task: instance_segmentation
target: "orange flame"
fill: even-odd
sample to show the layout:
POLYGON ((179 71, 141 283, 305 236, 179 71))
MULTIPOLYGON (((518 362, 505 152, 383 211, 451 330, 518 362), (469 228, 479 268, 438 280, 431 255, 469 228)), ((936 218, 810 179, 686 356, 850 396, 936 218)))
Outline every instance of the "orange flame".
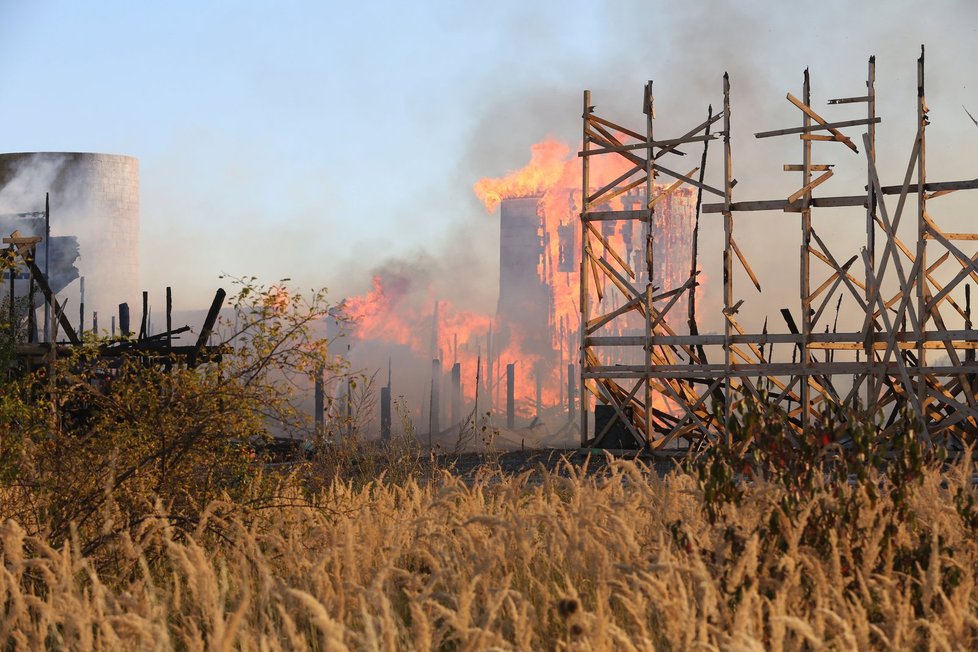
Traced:
POLYGON ((487 212, 492 213, 503 199, 529 197, 540 195, 554 187, 564 174, 568 165, 569 147, 563 143, 549 139, 531 146, 531 160, 526 166, 498 179, 484 178, 474 184, 473 189, 477 197, 484 202, 487 212))
MULTIPOLYGON (((355 338, 406 345, 419 356, 432 354, 441 359, 446 373, 452 363, 461 362, 463 377, 474 378, 477 355, 482 355, 481 389, 499 410, 505 403, 506 364, 517 363, 515 392, 518 414, 531 417, 535 412, 538 383, 544 407, 560 406, 566 403, 567 365, 578 363, 579 331, 579 270, 582 232, 579 214, 581 209, 580 164, 567 145, 549 138, 532 146, 529 164, 500 178, 482 178, 472 188, 490 214, 506 199, 539 197, 538 212, 542 252, 535 271, 549 294, 548 322, 534 327, 550 332, 550 355, 529 348, 521 324, 495 324, 494 332, 508 328, 505 346, 496 345, 487 360, 488 334, 496 316, 463 310, 443 301, 436 303, 430 287, 418 287, 411 277, 386 271, 374 276, 372 290, 363 296, 350 298, 346 303, 347 314, 355 321, 355 338), (437 324, 432 323, 437 304, 437 324)), ((691 233, 692 191, 682 187, 656 206, 655 236, 663 259, 655 264, 653 284, 670 290, 684 283, 689 271, 688 249, 691 233)), ((636 273, 645 268, 643 222, 594 222, 613 249, 624 254, 636 273)), ((633 166, 621 156, 592 157, 590 169, 591 192, 621 176, 633 166)), ((621 306, 615 292, 608 291, 602 303, 592 296, 592 314, 606 313, 621 306)), ((603 211, 637 207, 635 195, 622 195, 600 207, 603 211)), ((634 313, 622 323, 642 329, 644 322, 634 313)), ((464 383, 464 398, 471 401, 476 390, 473 382, 464 383)), ((588 234, 593 249, 605 247, 588 234)), ((675 314, 685 316, 685 310, 677 306, 675 314)), ((654 193, 663 189, 656 184, 654 193)), ((679 318, 670 315, 670 323, 679 318)))

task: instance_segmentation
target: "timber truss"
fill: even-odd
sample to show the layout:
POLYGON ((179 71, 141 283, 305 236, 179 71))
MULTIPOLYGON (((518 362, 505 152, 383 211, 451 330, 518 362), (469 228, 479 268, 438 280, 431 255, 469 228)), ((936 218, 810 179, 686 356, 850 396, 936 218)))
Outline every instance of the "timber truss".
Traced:
POLYGON ((924 89, 924 48, 917 62, 916 132, 901 184, 882 186, 876 160, 875 59, 869 59, 865 94, 827 101, 833 110, 866 109, 850 120, 824 117, 812 107, 807 69, 799 98, 788 92, 786 100, 796 108, 801 125, 754 134, 757 138, 790 137, 799 139, 801 160, 784 164, 783 170, 801 177, 789 195, 763 201, 733 201, 730 82, 724 74, 721 109, 678 137, 662 138, 654 132, 655 116, 651 81, 644 92, 645 130, 632 130, 596 115, 589 91, 584 91, 580 269, 582 446, 601 446, 616 423, 625 426, 638 446, 660 451, 695 449, 729 436, 727 425, 737 400, 752 395, 783 413, 789 438, 805 437, 822 416, 831 412, 867 415, 885 431, 907 410, 918 422, 919 436, 927 443, 955 446, 978 440, 977 331, 971 327, 969 279, 978 282, 977 233, 945 231, 930 202, 955 191, 978 189, 978 179, 931 183, 926 176, 926 133, 928 113, 924 89), (800 229, 797 307, 781 309, 783 328, 745 330, 735 276, 755 301, 761 285, 735 235, 735 225, 753 211, 779 211, 797 219, 800 229), (699 193, 689 276, 681 283, 653 278, 652 250, 657 233, 656 203, 685 183, 699 193), (722 215, 722 310, 712 334, 699 334, 696 311, 697 247, 700 213, 722 215), (866 243, 849 243, 850 251, 833 251, 813 227, 813 212, 825 217, 845 207, 865 218, 866 243), (853 158, 866 175, 866 185, 853 195, 814 195, 834 175, 834 164, 812 157, 815 144, 828 155, 853 158), (608 222, 642 222, 648 272, 636 275, 608 236, 608 222), (603 187, 593 187, 591 176, 596 157, 620 157, 628 170, 603 187), (704 182, 709 140, 722 141, 722 188, 704 182), (598 433, 589 430, 590 397, 615 409, 598 433), (644 187, 644 203, 636 210, 615 210, 616 198, 644 187), (829 326, 834 305, 836 326, 843 297, 852 326, 841 332, 829 326), (691 172, 676 162, 684 147, 700 161, 691 172), (655 183, 656 178, 668 178, 672 186, 655 183), (676 305, 688 306, 682 316, 676 305))

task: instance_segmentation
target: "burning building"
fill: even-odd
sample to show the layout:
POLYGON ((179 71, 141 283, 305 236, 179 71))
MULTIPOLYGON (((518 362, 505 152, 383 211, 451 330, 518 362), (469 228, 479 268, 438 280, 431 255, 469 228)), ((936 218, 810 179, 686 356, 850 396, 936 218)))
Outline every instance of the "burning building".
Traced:
POLYGON ((102 328, 107 326, 119 303, 126 302, 134 305, 139 295, 139 161, 133 157, 107 154, 41 152, 0 154, 0 215, 7 215, 0 224, 4 229, 17 228, 24 235, 44 235, 45 193, 50 195, 51 264, 66 282, 57 291, 77 309, 81 299, 80 277, 84 277, 86 307, 89 315, 96 311, 103 315, 102 328))
MULTIPOLYGON (((568 425, 568 413, 575 411, 575 389, 580 340, 579 308, 581 243, 579 164, 565 144, 547 140, 532 147, 530 164, 501 178, 480 179, 473 189, 490 214, 499 214, 499 258, 498 299, 494 313, 476 314, 462 310, 416 286, 422 280, 387 270, 375 276, 371 292, 348 300, 349 315, 356 323, 353 339, 362 345, 399 352, 408 347, 419 360, 416 368, 426 375, 426 383, 413 383, 415 389, 425 387, 414 400, 421 407, 415 413, 421 433, 431 423, 449 424, 448 401, 429 401, 427 391, 446 396, 457 390, 450 372, 458 364, 464 381, 460 392, 467 407, 461 412, 470 413, 478 396, 480 413, 515 413, 515 426, 544 421, 568 425), (434 420, 424 412, 436 404, 441 412, 434 420), (425 300, 411 302, 408 296, 425 296, 425 300), (431 366, 431 357, 440 359, 438 366, 431 366)), ((672 289, 688 279, 695 196, 681 187, 657 201, 652 233, 654 255, 651 266, 653 287, 672 289)), ((624 252, 636 276, 631 282, 643 288, 650 271, 643 251, 648 227, 644 222, 605 222, 598 229, 602 247, 624 252)), ((633 192, 607 204, 609 210, 630 209, 647 202, 644 192, 633 192)), ((599 187, 620 176, 624 170, 610 168, 591 171, 593 182, 599 187)), ((608 292, 600 309, 603 314, 615 310, 614 292, 608 292)), ((642 333, 644 321, 617 321, 642 333)), ((567 427, 566 441, 575 440, 567 427)))

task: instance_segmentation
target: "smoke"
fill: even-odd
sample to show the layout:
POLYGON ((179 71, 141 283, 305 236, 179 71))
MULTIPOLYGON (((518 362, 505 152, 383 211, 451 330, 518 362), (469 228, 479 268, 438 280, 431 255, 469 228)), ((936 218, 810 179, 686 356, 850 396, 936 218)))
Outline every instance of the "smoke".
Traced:
MULTIPOLYGON (((100 313, 100 328, 106 331, 119 303, 129 302, 134 319, 138 319, 139 275, 138 240, 138 168, 135 160, 124 157, 84 154, 38 153, 5 155, 0 161, 0 213, 44 212, 45 194, 50 193, 50 226, 53 245, 60 238, 78 238, 78 274, 86 279, 85 313, 86 329, 91 328, 92 313, 100 313)), ((80 318, 80 282, 75 280, 58 293, 59 302, 64 303, 71 323, 77 325, 80 318)), ((59 263, 52 249, 52 275, 59 263)))

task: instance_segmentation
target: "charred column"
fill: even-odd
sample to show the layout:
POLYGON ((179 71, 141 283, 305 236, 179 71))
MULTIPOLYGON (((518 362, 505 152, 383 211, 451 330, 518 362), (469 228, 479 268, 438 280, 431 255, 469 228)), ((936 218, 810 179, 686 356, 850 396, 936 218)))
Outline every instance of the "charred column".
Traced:
POLYGON ((507 389, 506 418, 507 428, 513 429, 515 425, 515 364, 511 363, 507 365, 507 389))
POLYGON ((572 364, 568 364, 567 369, 567 390, 568 420, 573 421, 575 417, 575 405, 576 385, 574 365, 572 364))
POLYGON ((452 390, 451 405, 451 422, 454 426, 461 422, 462 404, 461 379, 461 363, 457 362, 452 366, 451 377, 452 390))
POLYGON ((130 334, 129 328, 130 324, 130 316, 128 303, 122 303, 118 305, 119 323, 120 330, 123 337, 128 337, 130 334))
POLYGON ((429 446, 433 446, 433 437, 440 432, 440 395, 441 373, 441 364, 438 358, 432 360, 431 389, 429 411, 429 446))
MULTIPOLYGON (((78 334, 80 338, 84 333, 85 311, 85 278, 83 275, 80 279, 80 290, 79 313, 79 319, 78 334)), ((33 309, 33 302, 32 307, 33 309)))
POLYGON ((324 383, 323 379, 324 369, 321 365, 317 370, 315 378, 314 401, 314 413, 315 433, 317 437, 321 437, 324 433, 324 410, 325 406, 324 393, 324 383))
POLYGON ((381 403, 380 407, 381 411, 380 417, 381 431, 381 440, 385 442, 390 441, 391 437, 391 386, 381 387, 380 393, 381 403))

